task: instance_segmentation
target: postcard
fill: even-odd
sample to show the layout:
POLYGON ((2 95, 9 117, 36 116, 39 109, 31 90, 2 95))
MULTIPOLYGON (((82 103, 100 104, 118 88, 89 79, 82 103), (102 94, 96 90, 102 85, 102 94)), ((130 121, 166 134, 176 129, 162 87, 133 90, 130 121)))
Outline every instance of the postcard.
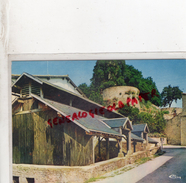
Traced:
POLYGON ((174 179, 184 182, 186 177, 183 172, 186 141, 185 133, 186 93, 185 72, 186 60, 124 60, 108 60, 34 61, 13 61, 11 77, 12 85, 12 144, 13 156, 12 160, 13 178, 14 183, 22 182, 35 183, 59 183, 76 182, 82 183, 95 182, 105 183, 114 182, 147 182, 151 181, 156 182, 168 182, 174 179))

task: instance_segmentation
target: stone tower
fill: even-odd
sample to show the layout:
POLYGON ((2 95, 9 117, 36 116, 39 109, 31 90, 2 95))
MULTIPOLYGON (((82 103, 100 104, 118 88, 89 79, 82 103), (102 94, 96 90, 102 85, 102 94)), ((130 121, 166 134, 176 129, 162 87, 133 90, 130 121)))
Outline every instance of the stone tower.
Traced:
POLYGON ((186 93, 183 93, 182 96, 182 110, 181 125, 181 145, 182 145, 186 146, 186 93))
MULTIPOLYGON (((113 103, 116 103, 117 106, 118 101, 120 101, 124 103, 125 105, 127 101, 127 97, 128 98, 132 99, 133 97, 138 101, 134 104, 135 108, 136 106, 139 110, 140 108, 139 100, 138 100, 139 94, 140 92, 138 88, 131 86, 114 86, 116 87, 105 88, 107 89, 103 90, 103 100, 106 102, 106 106, 113 105, 113 103)), ((130 102, 129 105, 132 105, 132 102, 130 102)))

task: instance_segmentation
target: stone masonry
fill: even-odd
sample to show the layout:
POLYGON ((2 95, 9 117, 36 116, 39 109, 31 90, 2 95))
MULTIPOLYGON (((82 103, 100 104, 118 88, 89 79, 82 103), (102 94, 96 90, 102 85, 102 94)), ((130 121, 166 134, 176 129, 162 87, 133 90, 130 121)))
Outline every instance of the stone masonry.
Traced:
POLYGON ((185 147, 186 143, 186 93, 183 93, 182 96, 182 109, 181 124, 181 145, 184 145, 185 147))
POLYGON ((165 129, 165 133, 167 137, 167 142, 168 144, 177 145, 186 145, 186 93, 183 93, 182 96, 182 112, 177 112, 177 109, 175 115, 171 115, 173 116, 169 119, 167 119, 166 127, 165 129))
POLYGON ((31 181, 37 183, 69 183, 67 182, 74 183, 82 183, 91 178, 92 177, 97 177, 102 175, 108 172, 122 167, 126 165, 134 163, 137 159, 145 157, 148 157, 154 154, 158 151, 159 151, 159 147, 154 147, 143 151, 139 151, 131 155, 127 155, 126 157, 119 158, 119 157, 100 162, 85 166, 61 166, 45 165, 17 164, 13 164, 13 173, 14 179, 19 179, 19 183, 28 183, 30 179, 31 181))

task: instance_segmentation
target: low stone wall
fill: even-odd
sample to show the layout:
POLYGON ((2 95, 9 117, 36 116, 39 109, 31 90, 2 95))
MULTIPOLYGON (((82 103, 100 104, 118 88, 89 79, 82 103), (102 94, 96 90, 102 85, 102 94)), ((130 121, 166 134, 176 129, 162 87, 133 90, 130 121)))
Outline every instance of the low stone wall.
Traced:
POLYGON ((122 167, 129 164, 134 163, 137 159, 150 156, 156 153, 159 149, 159 147, 153 147, 153 148, 143 151, 136 152, 129 156, 129 155, 123 158, 114 158, 109 160, 96 163, 91 165, 85 166, 72 166, 74 167, 66 166, 54 166, 44 165, 22 164, 13 164, 13 173, 14 179, 19 179, 19 183, 26 183, 30 182, 41 183, 74 183, 82 183, 92 177, 97 177, 104 174, 108 172, 122 167))
POLYGON ((162 138, 162 140, 163 144, 167 144, 167 138, 164 137, 149 137, 152 139, 156 141, 157 141, 159 146, 161 145, 161 138, 162 138))

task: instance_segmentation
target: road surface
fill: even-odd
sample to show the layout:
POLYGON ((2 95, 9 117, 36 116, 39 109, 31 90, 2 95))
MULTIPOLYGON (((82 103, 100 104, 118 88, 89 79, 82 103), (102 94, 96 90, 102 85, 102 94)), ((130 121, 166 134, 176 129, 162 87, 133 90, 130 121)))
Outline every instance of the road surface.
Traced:
POLYGON ((186 183, 186 147, 178 146, 165 146, 163 150, 167 152, 163 155, 147 162, 137 167, 122 174, 109 178, 99 181, 96 182, 99 183, 167 183, 172 182, 177 183, 186 183))

